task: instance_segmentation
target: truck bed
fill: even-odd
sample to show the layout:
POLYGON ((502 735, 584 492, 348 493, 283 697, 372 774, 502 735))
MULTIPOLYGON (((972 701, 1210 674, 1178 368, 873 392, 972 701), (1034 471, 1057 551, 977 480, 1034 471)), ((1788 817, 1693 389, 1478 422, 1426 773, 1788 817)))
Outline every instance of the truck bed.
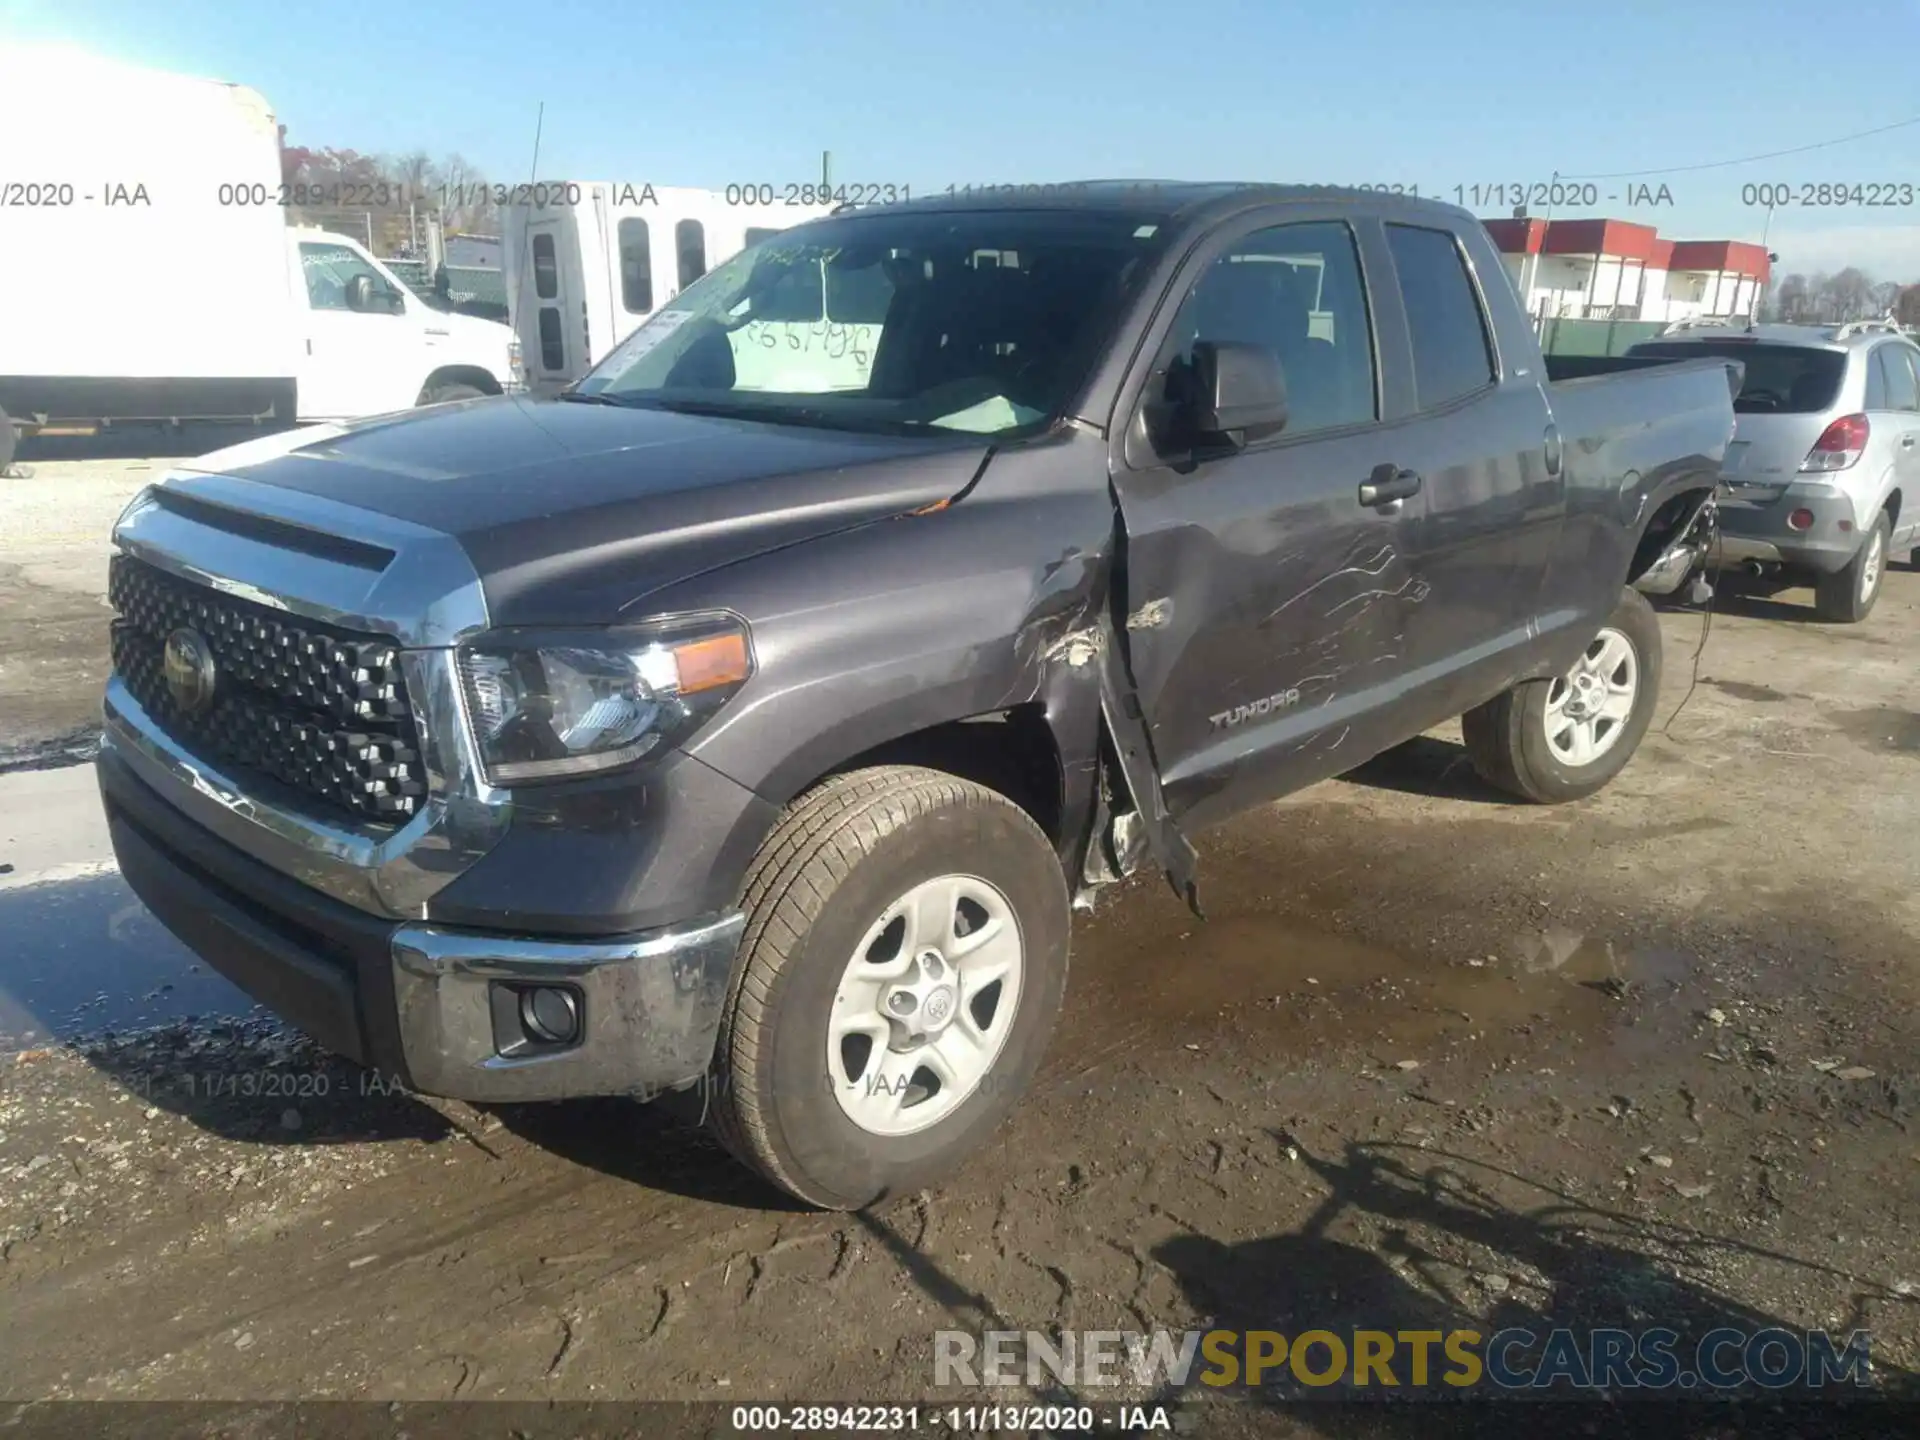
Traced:
MULTIPOLYGON (((1698 365, 1701 360, 1666 357, 1558 355, 1543 355, 1544 366, 1549 382, 1556 385, 1643 370, 1689 364, 1698 365)), ((1719 361, 1727 366, 1733 394, 1737 395, 1744 367, 1735 362, 1719 361)))

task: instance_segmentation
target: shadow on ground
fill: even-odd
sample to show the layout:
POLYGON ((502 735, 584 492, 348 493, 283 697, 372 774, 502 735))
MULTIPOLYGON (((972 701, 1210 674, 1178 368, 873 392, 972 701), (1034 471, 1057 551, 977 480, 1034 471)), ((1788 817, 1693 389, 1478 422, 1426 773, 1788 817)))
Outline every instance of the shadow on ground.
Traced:
MULTIPOLYGON (((1257 1405, 1285 1410, 1315 1433, 1334 1435, 1432 1435, 1438 1422, 1473 1433, 1539 1433, 1543 1417, 1517 1401, 1573 1397, 1575 1385, 1550 1377, 1556 1360, 1571 1378, 1592 1365, 1588 1336, 1595 1330, 1669 1331, 1676 1380, 1632 1388, 1618 1369, 1609 1399, 1627 1425, 1689 1435, 1809 1434, 1840 1417, 1838 1402, 1875 1398, 1845 1411, 1847 1433, 1903 1433, 1920 1393, 1914 1373, 1875 1368, 1868 1386, 1835 1381, 1822 1390, 1711 1389, 1697 1371, 1698 1346, 1715 1330, 1776 1331, 1804 1347, 1807 1327, 1753 1308, 1717 1290, 1706 1278, 1738 1263, 1778 1267, 1831 1281, 1841 1273, 1814 1261, 1648 1217, 1607 1210, 1550 1186, 1464 1157, 1397 1144, 1355 1143, 1338 1158, 1299 1157, 1331 1189, 1322 1206, 1300 1229, 1234 1245, 1192 1234, 1161 1245, 1153 1257, 1172 1272, 1191 1306, 1224 1330, 1272 1330, 1291 1337, 1306 1331, 1478 1331, 1488 1378, 1447 1398, 1501 1396, 1505 1406, 1413 1404, 1361 1404, 1364 1390, 1302 1385, 1289 1370, 1255 1393, 1257 1405), (1475 1277, 1454 1261, 1462 1251, 1490 1251, 1519 1276, 1475 1277), (1357 1219, 1380 1236, 1370 1248, 1333 1238, 1332 1227, 1342 1219, 1357 1219), (1547 1385, 1520 1391, 1494 1382, 1546 1373, 1547 1385), (1496 1196, 1495 1190, 1535 1197, 1522 1209, 1496 1196), (1557 1329, 1573 1331, 1578 1349, 1549 1340, 1557 1329), (1721 1403, 1677 1403, 1712 1394, 1721 1403), (1333 1406, 1315 1395, 1357 1402, 1333 1406)), ((1843 1360, 1851 1334, 1871 1330, 1875 1310, 1914 1302, 1892 1291, 1855 1286, 1847 1321, 1831 1331, 1843 1360)), ((1436 1345, 1429 1394, 1445 1394, 1448 1365, 1436 1345)), ((1585 1406, 1568 1419, 1602 1434, 1614 1429, 1585 1406)), ((1626 1360, 1627 1371, 1659 1381, 1636 1354, 1626 1360)), ((1412 1379, 1403 1350, 1397 1379, 1402 1388, 1412 1379)), ((1318 1349, 1308 1373, 1326 1368, 1327 1351, 1318 1349)), ((1739 1348, 1714 1352, 1733 1360, 1739 1348)))
POLYGON ((1430 736, 1422 736, 1384 752, 1339 778, 1369 787, 1437 798, 1506 806, 1525 805, 1529 803, 1496 788, 1479 777, 1463 744, 1430 736))
MULTIPOLYGON (((1819 1390, 1667 1385, 1578 1391, 1566 1381, 1522 1390, 1494 1383, 1494 1364, 1510 1379, 1552 1370, 1554 1354, 1580 1372, 1594 1330, 1671 1331, 1675 1375, 1693 1375, 1700 1342, 1717 1330, 1775 1331, 1804 1346, 1806 1325, 1752 1307, 1716 1288, 1709 1277, 1740 1265, 1771 1266, 1830 1282, 1841 1274, 1820 1263, 1684 1225, 1603 1209, 1554 1187, 1466 1157, 1394 1143, 1354 1143, 1336 1157, 1317 1158, 1276 1134, 1329 1189, 1318 1210, 1295 1230, 1234 1244, 1191 1233, 1156 1246, 1151 1258, 1171 1274, 1202 1329, 1276 1332, 1290 1340, 1312 1329, 1350 1338, 1355 1331, 1433 1332, 1427 1388, 1417 1391, 1406 1346, 1390 1364, 1398 1386, 1302 1385, 1282 1363, 1258 1387, 1205 1385, 1206 1358, 1197 1354, 1184 1383, 1169 1383, 1144 1404, 1186 1412, 1188 1433, 1223 1436, 1277 1434, 1414 1440, 1436 1435, 1669 1434, 1696 1437, 1911 1434, 1920 1376, 1879 1363, 1819 1390), (1446 1355, 1443 1336, 1461 1330, 1477 1332, 1480 1356, 1502 1351, 1475 1387, 1447 1386, 1443 1376, 1464 1370, 1446 1355), (1439 1253, 1492 1252, 1515 1276, 1497 1287, 1439 1253), (1365 1245, 1336 1237, 1343 1220, 1372 1237, 1365 1245), (1556 1330, 1573 1331, 1578 1349, 1550 1340, 1556 1330), (1579 1401, 1546 1412, 1528 1401, 1579 1401)), ((966 1330, 1015 1329, 987 1297, 954 1278, 898 1231, 884 1213, 858 1217, 861 1225, 903 1265, 919 1288, 966 1330)), ((1846 1322, 1830 1329, 1838 1359, 1847 1364, 1850 1337, 1911 1297, 1855 1283, 1846 1322)), ((1100 1387, 1049 1383, 1043 1370, 1037 1399, 1048 1405, 1112 1407, 1100 1387)), ((1325 1373, 1330 1352, 1315 1344, 1307 1373, 1325 1373)), ((1739 1347, 1713 1353, 1737 1364, 1739 1347)))
POLYGON ((618 1096, 553 1103, 493 1107, 492 1111, 514 1135, 557 1156, 622 1181, 700 1201, 756 1211, 805 1211, 803 1206, 732 1159, 702 1124, 702 1086, 648 1103, 618 1096))

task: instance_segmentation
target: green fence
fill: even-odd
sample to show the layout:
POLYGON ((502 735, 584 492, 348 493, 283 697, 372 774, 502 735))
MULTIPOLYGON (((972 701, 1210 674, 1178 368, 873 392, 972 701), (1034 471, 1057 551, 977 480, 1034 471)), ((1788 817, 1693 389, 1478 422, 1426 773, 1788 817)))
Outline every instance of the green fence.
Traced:
POLYGON ((1624 354, 1631 346, 1656 337, 1665 328, 1662 322, 1563 318, 1552 318, 1541 323, 1541 346, 1544 353, 1559 355, 1616 356, 1624 354))

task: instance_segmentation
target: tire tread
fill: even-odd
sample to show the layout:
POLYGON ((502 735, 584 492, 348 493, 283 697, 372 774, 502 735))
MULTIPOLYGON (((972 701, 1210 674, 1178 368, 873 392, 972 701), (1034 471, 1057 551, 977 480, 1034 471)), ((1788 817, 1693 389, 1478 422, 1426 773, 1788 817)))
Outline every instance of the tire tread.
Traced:
POLYGON ((777 986, 794 950, 853 869, 899 827, 941 808, 1003 807, 1019 816, 1045 844, 1051 844, 1025 811, 1000 793, 948 773, 911 765, 886 765, 833 775, 795 800, 761 846, 742 885, 741 906, 748 919, 715 1050, 716 1095, 708 1110, 709 1126, 732 1156, 807 1203, 841 1209, 838 1200, 815 1192, 783 1163, 772 1133, 772 1119, 761 1102, 759 1084, 769 1053, 777 986))

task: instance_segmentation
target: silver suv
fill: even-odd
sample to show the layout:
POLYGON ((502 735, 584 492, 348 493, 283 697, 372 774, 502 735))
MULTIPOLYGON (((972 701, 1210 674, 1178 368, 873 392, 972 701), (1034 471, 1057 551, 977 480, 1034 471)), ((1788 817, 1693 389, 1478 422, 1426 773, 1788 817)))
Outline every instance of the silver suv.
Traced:
POLYGON ((1746 363, 1745 383, 1735 402, 1736 432, 1725 456, 1716 565, 1766 573, 1809 574, 1821 618, 1848 623, 1865 619, 1876 601, 1890 555, 1920 547, 1920 347, 1889 320, 1838 325, 1679 326, 1628 351, 1634 357, 1724 356, 1746 363))

